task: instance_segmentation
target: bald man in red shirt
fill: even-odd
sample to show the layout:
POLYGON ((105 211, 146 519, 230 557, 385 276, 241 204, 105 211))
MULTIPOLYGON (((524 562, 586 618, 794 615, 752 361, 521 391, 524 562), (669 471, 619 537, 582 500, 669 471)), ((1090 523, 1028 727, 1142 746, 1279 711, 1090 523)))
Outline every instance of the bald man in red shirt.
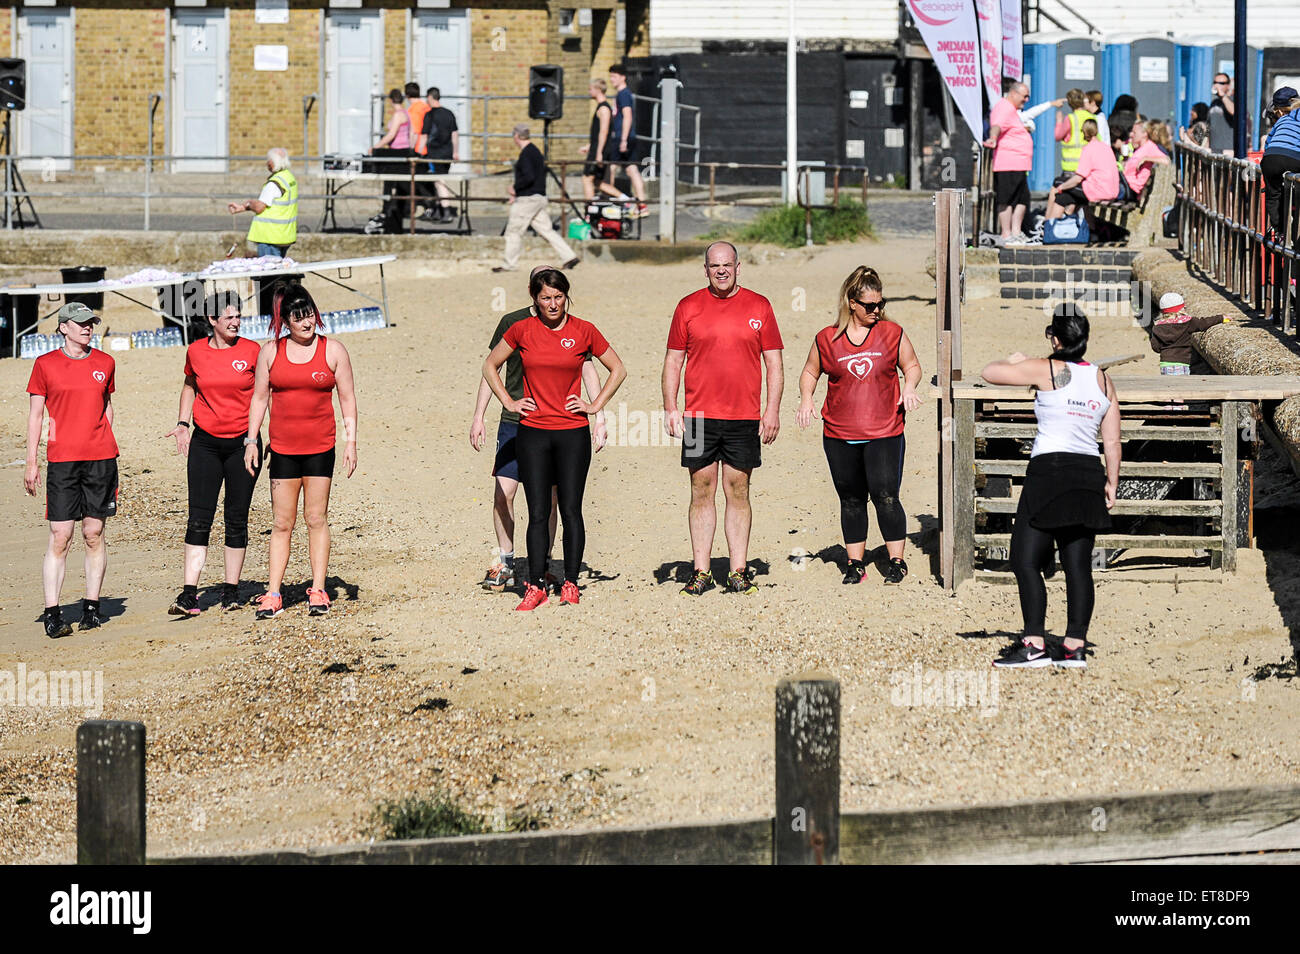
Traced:
POLYGON ((698 596, 715 585, 710 569, 711 551, 716 528, 716 491, 720 474, 726 500, 724 527, 732 566, 724 588, 729 592, 749 594, 758 592, 746 562, 752 516, 748 493, 752 471, 761 464, 761 444, 772 444, 780 430, 779 409, 783 387, 782 338, 769 300, 738 285, 738 252, 730 242, 712 242, 705 254, 706 287, 682 299, 674 312, 661 381, 668 434, 683 439, 682 463, 690 472, 692 492, 689 519, 695 572, 681 592, 698 596), (684 365, 685 369, 685 414, 677 404, 684 365), (767 376, 767 404, 760 405, 764 368, 767 376))

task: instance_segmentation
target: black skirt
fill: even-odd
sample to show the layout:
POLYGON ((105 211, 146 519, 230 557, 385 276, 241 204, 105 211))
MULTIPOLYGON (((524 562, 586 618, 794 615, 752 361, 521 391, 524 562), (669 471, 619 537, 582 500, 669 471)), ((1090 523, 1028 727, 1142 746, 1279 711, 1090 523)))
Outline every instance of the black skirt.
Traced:
POLYGON ((1075 527, 1098 531, 1111 529, 1111 517, 1105 501, 1105 470, 1097 456, 1069 453, 1049 453, 1030 458, 1015 520, 1027 520, 1031 526, 1044 531, 1075 527))

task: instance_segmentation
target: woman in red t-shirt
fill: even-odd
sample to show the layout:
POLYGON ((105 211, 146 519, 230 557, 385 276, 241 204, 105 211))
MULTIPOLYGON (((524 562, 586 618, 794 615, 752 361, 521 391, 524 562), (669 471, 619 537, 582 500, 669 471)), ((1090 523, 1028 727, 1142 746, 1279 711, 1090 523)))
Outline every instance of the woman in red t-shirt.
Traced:
POLYGON ((920 406, 916 391, 922 372, 914 348, 902 328, 886 318, 883 285, 875 270, 861 265, 846 278, 840 289, 837 323, 818 332, 800 378, 801 402, 796 421, 806 429, 815 415, 813 396, 821 374, 828 376, 828 389, 822 413, 824 424, 824 449, 841 506, 841 527, 849 559, 843 583, 858 584, 865 576, 865 544, 868 526, 866 506, 868 495, 873 503, 889 559, 882 572, 886 583, 901 583, 907 572, 904 554, 906 518, 898 498, 903 466, 905 413, 920 406), (904 380, 900 390, 898 374, 901 370, 904 380))
POLYGON ((534 314, 512 325, 488 355, 482 370, 485 380, 505 409, 522 414, 515 442, 520 479, 525 491, 529 513, 527 540, 530 578, 518 610, 530 611, 549 602, 545 588, 546 557, 550 547, 548 526, 553 485, 563 526, 564 580, 560 593, 561 603, 579 604, 577 578, 585 546, 582 500, 592 453, 587 416, 601 411, 627 376, 622 361, 594 325, 568 313, 569 281, 561 270, 547 267, 530 276, 529 288, 534 314), (581 373, 588 354, 596 357, 610 373, 597 397, 590 404, 581 400, 581 373), (524 398, 513 400, 500 377, 500 368, 517 349, 523 369, 524 398))
POLYGON ((246 433, 259 345, 239 335, 241 320, 239 295, 224 291, 208 298, 204 309, 211 327, 209 337, 192 342, 187 349, 177 425, 166 435, 176 439, 178 453, 187 458, 189 513, 184 542, 183 588, 168 610, 171 615, 192 616, 200 614, 196 589, 203 571, 219 493, 224 483, 225 573, 221 599, 222 609, 234 609, 238 604, 237 592, 246 553, 248 513, 260 467, 250 473, 245 469, 243 437, 246 433), (189 427, 193 416, 193 436, 189 427))
POLYGON ((357 408, 351 360, 343 345, 318 333, 325 326, 318 308, 309 293, 297 284, 276 290, 269 341, 260 348, 245 440, 245 466, 250 475, 257 468, 260 456, 259 433, 270 404, 269 443, 273 527, 268 551, 268 591, 257 599, 256 619, 270 619, 283 611, 280 587, 288 565, 291 535, 296 521, 300 494, 308 533, 312 582, 307 591, 310 615, 325 615, 331 603, 324 589, 330 549, 328 507, 335 461, 336 430, 332 396, 337 388, 345 431, 344 468, 349 479, 357 467, 357 408))

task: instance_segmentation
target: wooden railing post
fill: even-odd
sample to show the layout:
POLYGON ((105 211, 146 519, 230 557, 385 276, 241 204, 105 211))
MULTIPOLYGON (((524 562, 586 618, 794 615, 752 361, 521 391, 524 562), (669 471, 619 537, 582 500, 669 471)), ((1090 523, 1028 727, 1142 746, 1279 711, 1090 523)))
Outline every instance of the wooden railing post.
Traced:
POLYGON ((840 819, 839 792, 840 766, 840 682, 822 673, 807 673, 779 681, 776 691, 775 717, 775 784, 776 806, 773 852, 775 864, 838 864, 840 819))
POLYGON ((83 865, 110 865, 144 864, 146 855, 145 762, 145 725, 136 722, 92 720, 79 725, 76 736, 77 810, 77 861, 83 865))

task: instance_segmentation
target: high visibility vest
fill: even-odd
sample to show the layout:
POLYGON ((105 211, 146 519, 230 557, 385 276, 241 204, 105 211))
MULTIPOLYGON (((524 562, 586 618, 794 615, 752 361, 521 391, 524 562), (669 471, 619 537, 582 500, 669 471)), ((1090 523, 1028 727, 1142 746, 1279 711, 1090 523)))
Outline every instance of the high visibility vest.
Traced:
POLYGON ((1082 107, 1071 112, 1068 117, 1071 129, 1069 138, 1062 143, 1061 160, 1062 172, 1073 173, 1077 168, 1084 144, 1082 132, 1082 125, 1085 120, 1091 119, 1093 114, 1082 107))
POLYGON ((279 197, 273 200, 261 213, 256 215, 251 223, 247 238, 250 243, 262 243, 280 246, 292 245, 296 241, 298 209, 298 185, 292 173, 288 169, 278 171, 269 176, 267 181, 277 184, 281 191, 279 197))

